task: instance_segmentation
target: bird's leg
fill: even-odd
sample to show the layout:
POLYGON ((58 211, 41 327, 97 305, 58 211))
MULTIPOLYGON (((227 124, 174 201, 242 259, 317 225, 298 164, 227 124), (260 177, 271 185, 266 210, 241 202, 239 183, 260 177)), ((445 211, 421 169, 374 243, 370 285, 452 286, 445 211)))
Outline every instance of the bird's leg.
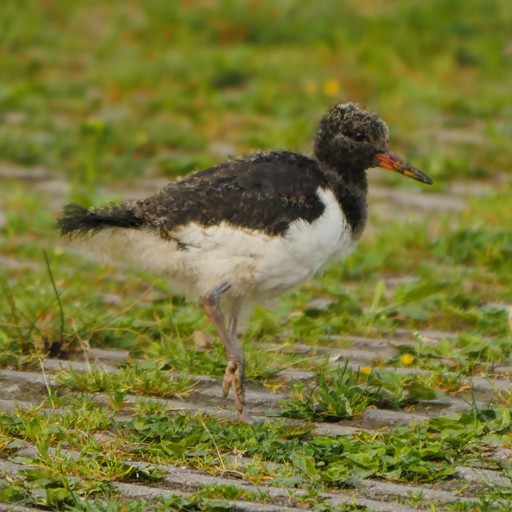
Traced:
POLYGON ((229 322, 228 331, 231 337, 236 339, 238 335, 237 328, 238 314, 236 313, 232 313, 230 317, 229 322))
MULTIPOLYGON (((237 331, 237 313, 232 313, 229 319, 228 332, 230 344, 225 346, 226 356, 228 362, 223 382, 223 393, 226 398, 229 393, 229 388, 233 387, 237 409, 239 411, 239 397, 242 397, 242 402, 245 401, 245 356, 238 342, 237 331)), ((242 407, 245 405, 242 403, 242 407)))
POLYGON ((214 325, 224 345, 227 361, 227 365, 225 375, 223 381, 223 391, 225 398, 229 393, 229 388, 233 387, 235 398, 235 403, 240 421, 248 423, 253 423, 254 421, 247 411, 245 400, 245 360, 243 351, 240 346, 237 339, 237 314, 233 313, 230 318, 229 325, 227 329, 224 316, 219 306, 220 296, 230 288, 229 284, 224 283, 202 298, 204 310, 214 325))

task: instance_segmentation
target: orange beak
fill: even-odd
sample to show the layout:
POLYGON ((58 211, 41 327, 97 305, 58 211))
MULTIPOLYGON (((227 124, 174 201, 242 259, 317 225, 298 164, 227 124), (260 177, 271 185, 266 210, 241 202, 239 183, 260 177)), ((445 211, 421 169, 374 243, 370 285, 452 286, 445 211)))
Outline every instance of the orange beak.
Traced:
POLYGON ((428 176, 418 169, 408 164, 397 155, 390 151, 383 153, 377 153, 376 156, 377 165, 382 168, 397 172, 403 175, 426 184, 432 185, 433 184, 432 180, 428 176))

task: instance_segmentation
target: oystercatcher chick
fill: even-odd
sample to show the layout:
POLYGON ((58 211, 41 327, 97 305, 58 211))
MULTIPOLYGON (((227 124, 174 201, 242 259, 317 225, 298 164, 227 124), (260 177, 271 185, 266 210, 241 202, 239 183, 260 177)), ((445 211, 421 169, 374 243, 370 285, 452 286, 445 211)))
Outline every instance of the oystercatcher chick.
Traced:
POLYGON ((237 338, 239 318, 248 316, 253 305, 273 298, 294 287, 320 270, 330 259, 346 255, 363 232, 367 218, 367 168, 378 167, 388 169, 427 184, 432 184, 431 179, 388 149, 388 128, 381 119, 354 103, 334 105, 322 118, 315 140, 313 156, 284 151, 260 152, 208 168, 171 183, 147 199, 127 201, 121 204, 87 208, 74 204, 67 205, 58 224, 64 237, 83 239, 96 250, 110 256, 114 261, 121 259, 165 277, 174 292, 202 305, 224 345, 227 363, 223 384, 224 396, 232 387, 240 421, 253 422, 247 410, 245 394, 245 358, 237 338))

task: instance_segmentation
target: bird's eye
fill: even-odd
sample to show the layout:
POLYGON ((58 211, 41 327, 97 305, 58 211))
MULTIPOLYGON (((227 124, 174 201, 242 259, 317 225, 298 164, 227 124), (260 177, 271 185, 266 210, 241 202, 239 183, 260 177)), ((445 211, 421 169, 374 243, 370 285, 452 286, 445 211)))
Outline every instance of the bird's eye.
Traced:
POLYGON ((367 135, 361 132, 358 132, 353 135, 353 139, 359 142, 366 141, 368 141, 367 135))
POLYGON ((349 128, 345 128, 347 129, 342 130, 342 135, 354 141, 359 142, 370 142, 370 139, 367 133, 360 131, 355 131, 349 128))

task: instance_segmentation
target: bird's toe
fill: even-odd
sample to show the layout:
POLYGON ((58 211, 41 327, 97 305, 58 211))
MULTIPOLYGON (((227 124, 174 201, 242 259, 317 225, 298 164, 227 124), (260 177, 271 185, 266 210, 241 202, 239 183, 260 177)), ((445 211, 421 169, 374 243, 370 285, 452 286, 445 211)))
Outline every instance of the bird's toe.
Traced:
POLYGON ((229 389, 233 386, 236 395, 235 374, 238 367, 233 361, 229 361, 226 367, 225 373, 222 386, 223 390, 223 394, 225 398, 229 395, 229 389))
POLYGON ((248 410, 244 406, 244 408, 238 415, 238 419, 241 423, 252 424, 256 424, 263 423, 265 420, 262 418, 255 418, 249 414, 248 410))

